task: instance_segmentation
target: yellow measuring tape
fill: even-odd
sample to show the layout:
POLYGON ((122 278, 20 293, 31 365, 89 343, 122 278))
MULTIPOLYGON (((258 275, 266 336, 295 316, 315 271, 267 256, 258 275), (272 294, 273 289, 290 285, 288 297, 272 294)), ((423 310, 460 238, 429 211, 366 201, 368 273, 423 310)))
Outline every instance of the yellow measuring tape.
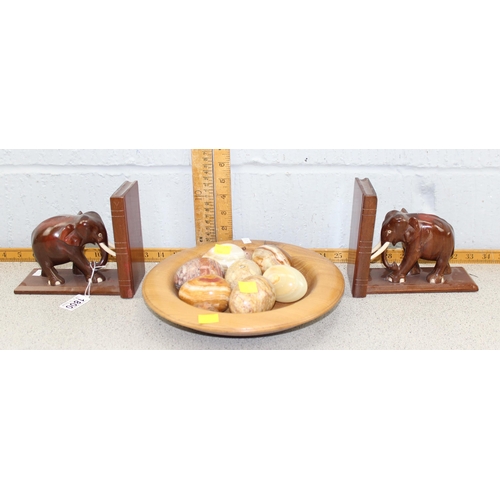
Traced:
MULTIPOLYGON (((192 172, 196 243, 200 244, 208 242, 224 241, 233 240, 230 149, 192 149, 192 172)), ((500 250, 475 250, 456 250, 450 264, 500 264, 500 250)), ((0 248, 0 262, 36 262, 31 248, 0 248)), ((144 262, 159 262, 185 248, 144 248, 144 262)), ((335 263, 347 263, 349 258, 349 249, 313 248, 311 249, 335 263)), ((387 252, 388 262, 400 262, 403 254, 402 249, 396 248, 387 252)), ((88 260, 98 261, 101 257, 100 249, 96 247, 83 250, 88 260)), ((114 258, 110 256, 109 261, 114 262, 114 258)), ((374 262, 381 262, 380 256, 374 262)))
MULTIPOLYGON (((476 249, 472 250, 463 249, 461 250, 455 250, 449 265, 464 264, 500 264, 500 250, 476 249)), ((336 263, 348 263, 349 249, 311 249, 336 263)), ((403 251, 400 247, 387 251, 387 259, 390 263, 395 262, 400 263, 403 257, 403 251)), ((381 255, 372 262, 377 263, 382 263, 381 255)), ((419 261, 424 264, 428 263, 433 264, 436 262, 423 260, 419 261)))
MULTIPOLYGON (((500 264, 500 250, 456 250, 450 263, 451 265, 460 264, 500 264)), ((36 262, 33 252, 31 248, 0 248, 0 262, 36 262)), ((184 248, 144 248, 144 262, 159 262, 172 255, 184 250, 184 248)), ((349 249, 312 248, 312 250, 325 257, 335 263, 348 263, 349 249)), ((98 261, 101 258, 100 249, 96 248, 85 248, 84 252, 88 260, 98 261)), ((388 260, 391 262, 399 262, 402 258, 402 250, 398 248, 388 252, 388 260)), ((377 263, 381 263, 381 258, 379 257, 373 262, 377 263)), ((115 261, 114 257, 109 257, 110 263, 115 261)), ((420 261, 425 264, 427 261, 420 261)))
POLYGON ((230 149, 192 149, 192 172, 196 245, 208 242, 233 240, 231 182, 230 157, 230 149))

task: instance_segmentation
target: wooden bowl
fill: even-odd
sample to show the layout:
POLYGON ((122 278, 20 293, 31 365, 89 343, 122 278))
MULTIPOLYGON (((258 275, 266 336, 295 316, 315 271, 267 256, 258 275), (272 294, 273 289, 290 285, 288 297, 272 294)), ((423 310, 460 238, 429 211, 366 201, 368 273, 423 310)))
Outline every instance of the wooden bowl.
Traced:
POLYGON ((142 291, 145 302, 152 311, 162 318, 175 324, 205 333, 233 337, 255 336, 274 333, 287 330, 314 320, 331 310, 340 300, 344 291, 344 279, 340 271, 331 261, 315 252, 298 246, 277 242, 257 240, 249 244, 243 244, 241 240, 234 240, 219 243, 233 243, 251 252, 258 246, 265 244, 273 244, 285 251, 291 258, 292 266, 298 269, 305 277, 308 283, 308 290, 305 296, 297 302, 286 304, 277 302, 273 309, 267 312, 247 314, 236 314, 228 312, 218 313, 218 322, 206 323, 207 315, 215 314, 187 304, 179 299, 177 290, 174 285, 174 276, 178 268, 190 259, 201 256, 214 246, 214 243, 203 244, 193 248, 184 250, 169 257, 158 264, 148 273, 143 282, 142 291))

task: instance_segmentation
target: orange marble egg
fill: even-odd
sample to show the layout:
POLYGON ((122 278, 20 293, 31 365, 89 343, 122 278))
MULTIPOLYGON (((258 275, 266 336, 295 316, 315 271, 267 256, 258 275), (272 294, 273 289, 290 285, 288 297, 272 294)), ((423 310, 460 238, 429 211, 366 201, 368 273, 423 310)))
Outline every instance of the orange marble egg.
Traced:
POLYGON ((231 288, 228 282, 223 278, 214 274, 209 274, 193 278, 185 282, 179 289, 179 298, 189 304, 202 309, 218 312, 224 312, 228 307, 229 299, 231 292, 231 288))
POLYGON ((221 264, 214 259, 203 257, 197 257, 199 258, 194 258, 188 261, 178 268, 174 277, 174 285, 178 290, 187 281, 193 278, 204 275, 214 274, 224 278, 224 270, 221 264))

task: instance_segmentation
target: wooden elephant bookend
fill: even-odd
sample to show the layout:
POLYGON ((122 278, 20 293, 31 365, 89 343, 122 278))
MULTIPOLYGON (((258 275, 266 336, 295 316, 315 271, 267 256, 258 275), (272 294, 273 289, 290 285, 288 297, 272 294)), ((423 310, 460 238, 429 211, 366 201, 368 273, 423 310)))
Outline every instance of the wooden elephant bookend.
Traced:
MULTIPOLYGON (((86 243, 95 243, 101 245, 101 259, 96 265, 106 265, 109 251, 106 229, 100 216, 94 212, 80 213, 74 216, 57 216, 43 222, 33 231, 32 244, 34 255, 42 269, 34 269, 13 292, 17 294, 44 294, 71 295, 84 293, 91 275, 91 265, 82 252, 86 243), (57 264, 73 262, 73 269, 54 269, 57 264)), ((126 181, 110 196, 110 202, 116 258, 116 268, 101 269, 92 275, 91 295, 119 295, 123 298, 132 298, 145 274, 145 268, 138 185, 137 181, 126 181)))
POLYGON ((450 261, 454 251, 454 235, 452 226, 439 217, 429 214, 408 213, 405 209, 388 211, 381 229, 381 248, 377 250, 373 247, 374 230, 377 208, 377 195, 369 179, 355 179, 347 271, 353 297, 365 297, 369 294, 460 292, 470 292, 477 291, 478 287, 463 267, 450 267, 450 261), (389 263, 386 254, 387 245, 400 243, 403 245, 403 261, 399 264, 389 263), (371 267, 371 260, 381 253, 384 267, 371 267), (434 267, 420 267, 419 259, 436 262, 434 267))

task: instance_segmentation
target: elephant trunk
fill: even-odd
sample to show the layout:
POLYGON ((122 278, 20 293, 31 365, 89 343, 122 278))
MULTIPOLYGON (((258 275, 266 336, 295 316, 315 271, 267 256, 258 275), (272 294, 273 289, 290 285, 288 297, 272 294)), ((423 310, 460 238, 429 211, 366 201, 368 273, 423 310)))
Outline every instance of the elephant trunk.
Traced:
POLYGON ((395 245, 397 242, 395 238, 392 230, 388 228, 383 225, 381 231, 381 239, 382 247, 380 251, 382 255, 382 262, 384 266, 388 269, 392 269, 393 265, 388 262, 387 257, 387 253, 386 251, 389 245, 391 244, 395 245))
POLYGON ((387 254, 386 249, 389 244, 389 242, 387 242, 387 246, 386 247, 382 253, 382 260, 383 264, 387 269, 391 269, 392 268, 392 264, 389 263, 387 259, 387 254))
POLYGON ((98 267, 105 267, 108 261, 109 255, 116 257, 116 252, 115 252, 108 247, 107 243, 107 238, 104 238, 104 240, 98 243, 101 249, 101 258, 99 262, 97 264, 98 267))
POLYGON ((386 258, 385 257, 385 252, 390 243, 389 242, 385 242, 382 246, 382 243, 381 243, 377 245, 373 248, 371 256, 371 260, 373 260, 382 254, 382 259, 386 258))
POLYGON ((100 261, 95 265, 98 267, 103 267, 107 264, 109 256, 108 252, 105 251, 102 246, 103 244, 104 243, 99 243, 99 245, 101 248, 101 257, 100 261))

